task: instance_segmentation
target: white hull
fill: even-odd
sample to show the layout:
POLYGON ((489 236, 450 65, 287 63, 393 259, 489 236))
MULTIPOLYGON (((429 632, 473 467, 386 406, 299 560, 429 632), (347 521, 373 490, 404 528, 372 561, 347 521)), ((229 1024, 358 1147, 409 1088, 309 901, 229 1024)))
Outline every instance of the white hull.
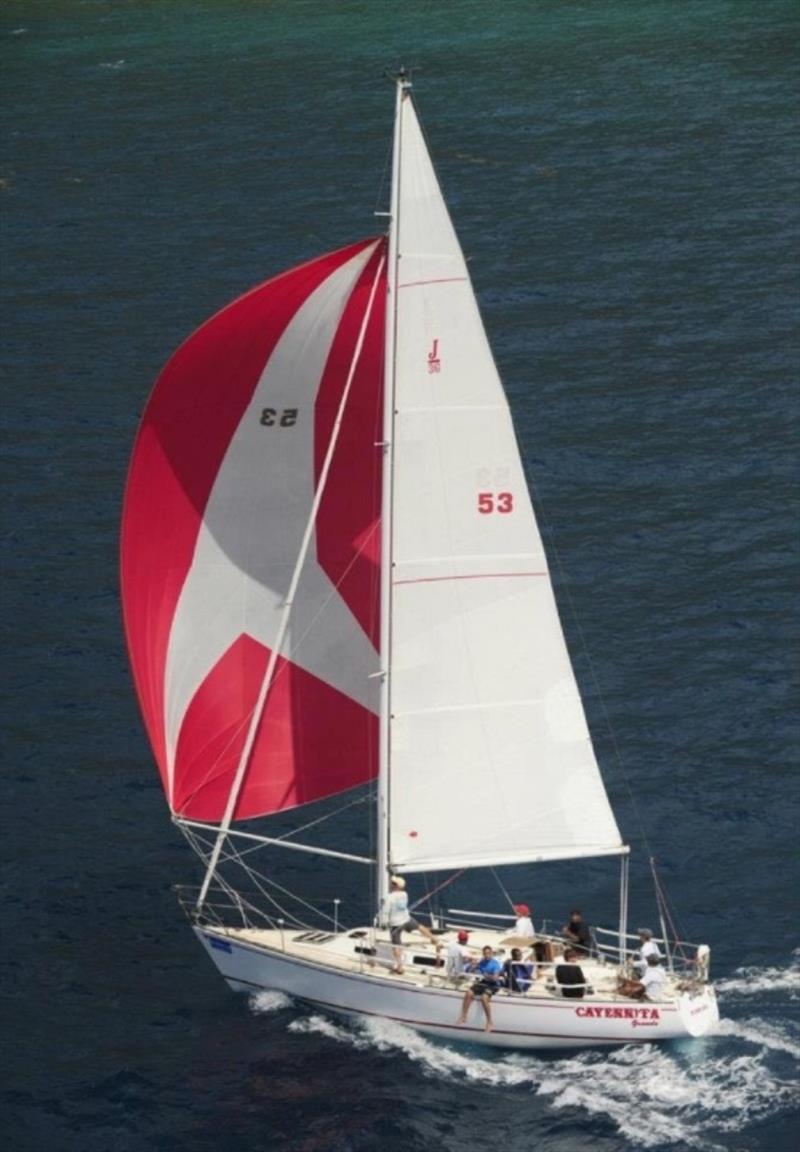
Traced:
POLYGON ((719 1017, 713 988, 705 986, 694 994, 684 993, 658 1003, 636 1003, 609 995, 592 995, 580 1000, 546 996, 497 994, 492 1001, 493 1029, 486 1033, 482 1005, 474 1003, 466 1025, 458 1025, 463 989, 423 985, 378 971, 339 971, 336 967, 238 939, 228 931, 195 927, 195 932, 224 978, 234 990, 252 992, 267 989, 280 991, 326 1010, 359 1017, 379 1017, 402 1023, 428 1035, 514 1049, 564 1048, 660 1041, 701 1035, 712 1030, 719 1017))

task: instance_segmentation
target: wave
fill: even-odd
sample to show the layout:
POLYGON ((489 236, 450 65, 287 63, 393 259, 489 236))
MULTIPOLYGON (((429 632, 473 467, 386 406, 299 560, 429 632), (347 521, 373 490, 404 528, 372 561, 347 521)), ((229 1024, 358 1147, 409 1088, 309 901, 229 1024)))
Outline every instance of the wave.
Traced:
POLYGON ((762 1019, 754 1019, 739 1021, 721 1018, 716 1030, 717 1036, 730 1036, 769 1050, 788 1054, 796 1060, 800 1060, 800 1044, 787 1034, 785 1030, 762 1019))
POLYGON ((283 992, 270 990, 265 990, 254 994, 250 997, 249 1004, 252 1011, 259 1014, 266 1014, 288 1008, 292 1003, 291 998, 283 992))
POLYGON ((289 1030, 296 1033, 317 1034, 359 1050, 372 1049, 382 1053, 395 1053, 411 1061, 424 1075, 489 1086, 526 1090, 549 1101, 553 1109, 574 1109, 612 1121, 620 1134, 638 1148, 681 1147, 711 1150, 728 1148, 727 1135, 789 1108, 797 1100, 794 1079, 779 1075, 766 1063, 773 1053, 800 1057, 800 1048, 787 1033, 763 1020, 723 1021, 719 1036, 670 1049, 652 1045, 620 1048, 611 1052, 580 1052, 564 1057, 538 1057, 527 1054, 506 1054, 495 1057, 476 1055, 476 1049, 435 1042, 395 1022, 375 1019, 350 1025, 316 1014, 291 1021, 289 1030), (729 1051, 731 1039, 759 1046, 759 1052, 729 1051))
POLYGON ((740 996, 763 995, 767 993, 781 993, 793 1001, 800 999, 800 948, 793 952, 791 961, 787 967, 771 967, 767 968, 743 967, 736 969, 732 977, 714 981, 717 992, 722 995, 734 994, 740 996))

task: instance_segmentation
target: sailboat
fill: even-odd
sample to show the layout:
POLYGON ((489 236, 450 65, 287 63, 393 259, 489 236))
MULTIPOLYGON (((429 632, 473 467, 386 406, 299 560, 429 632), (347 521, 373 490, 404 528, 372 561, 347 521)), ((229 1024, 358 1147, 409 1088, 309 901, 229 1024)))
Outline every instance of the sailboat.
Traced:
POLYGON ((627 930, 628 857, 601 779, 562 629, 511 419, 461 250, 420 127, 408 74, 396 81, 391 194, 386 233, 319 256, 260 285, 216 314, 179 348, 160 375, 143 416, 131 459, 122 520, 121 575, 126 637, 139 703, 174 821, 206 867, 202 885, 179 892, 199 942, 233 990, 275 989, 334 1013, 395 1020, 431 1035, 519 1049, 653 1041, 706 1033, 718 1019, 707 946, 685 946, 661 932, 667 973, 658 1000, 632 999, 618 992, 619 976, 630 972, 636 937, 627 930), (620 860, 620 920, 616 929, 596 929, 580 961, 581 988, 566 995, 556 975, 564 940, 557 926, 521 938, 512 912, 444 909, 424 933, 411 926, 396 949, 387 926, 390 878, 605 856, 620 860), (345 926, 281 883, 280 858, 285 853, 312 853, 322 867, 360 866, 373 878, 374 920, 345 926), (491 1031, 477 1001, 460 1022, 465 978, 442 967, 443 948, 459 931, 503 961, 515 946, 540 950, 536 977, 524 992, 503 988, 491 999, 491 1031), (344 807, 366 792, 374 806, 374 851, 364 855, 302 841, 304 806, 342 795, 344 807), (295 810, 299 821, 293 832, 269 835, 269 817, 295 810))

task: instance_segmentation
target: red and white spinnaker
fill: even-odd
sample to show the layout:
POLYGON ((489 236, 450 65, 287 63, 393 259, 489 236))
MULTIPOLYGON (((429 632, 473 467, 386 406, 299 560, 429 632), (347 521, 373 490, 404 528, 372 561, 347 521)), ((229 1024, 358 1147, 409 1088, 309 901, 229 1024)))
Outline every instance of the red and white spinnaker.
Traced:
POLYGON ((381 458, 385 291, 371 292, 386 244, 382 239, 362 242, 324 256, 264 283, 219 312, 182 345, 162 372, 146 408, 133 453, 125 499, 122 532, 122 588, 126 634, 140 704, 171 809, 179 816, 213 822, 221 820, 271 653, 338 407, 352 365, 355 370, 310 547, 292 606, 291 619, 233 815, 239 819, 269 814, 342 791, 373 778, 377 770, 377 669, 379 637, 381 458), (354 355, 366 319, 361 348, 354 355))

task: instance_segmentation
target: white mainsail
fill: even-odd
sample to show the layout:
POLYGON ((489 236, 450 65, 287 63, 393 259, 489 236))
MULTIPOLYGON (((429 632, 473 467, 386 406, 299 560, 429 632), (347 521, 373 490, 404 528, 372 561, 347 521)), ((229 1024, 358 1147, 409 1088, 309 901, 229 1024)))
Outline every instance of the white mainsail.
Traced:
POLYGON ((394 411, 391 550, 391 626, 389 702, 389 862, 393 868, 414 871, 613 854, 625 851, 601 780, 559 620, 545 556, 526 485, 508 407, 485 334, 463 256, 434 173, 410 95, 406 91, 398 108, 399 185, 395 201, 395 270, 394 411))

